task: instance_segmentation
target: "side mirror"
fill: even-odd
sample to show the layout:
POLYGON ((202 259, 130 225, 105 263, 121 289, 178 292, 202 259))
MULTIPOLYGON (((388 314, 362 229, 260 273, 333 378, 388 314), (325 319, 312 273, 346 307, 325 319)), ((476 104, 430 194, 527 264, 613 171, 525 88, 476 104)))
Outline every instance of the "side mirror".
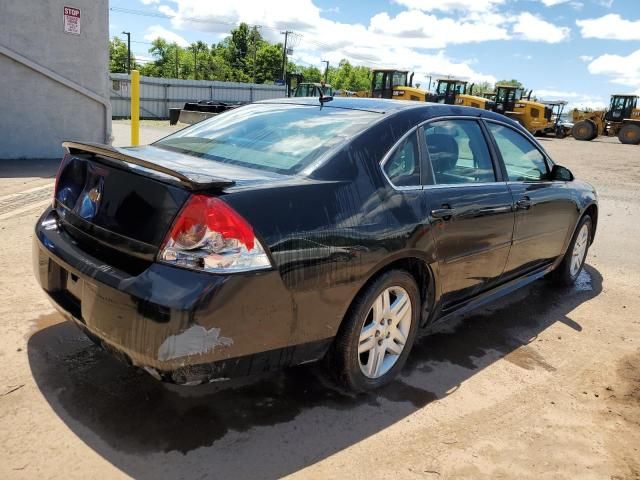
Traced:
POLYGON ((552 169, 550 176, 551 180, 558 181, 570 181, 574 180, 574 176, 569 169, 560 165, 555 164, 552 169))

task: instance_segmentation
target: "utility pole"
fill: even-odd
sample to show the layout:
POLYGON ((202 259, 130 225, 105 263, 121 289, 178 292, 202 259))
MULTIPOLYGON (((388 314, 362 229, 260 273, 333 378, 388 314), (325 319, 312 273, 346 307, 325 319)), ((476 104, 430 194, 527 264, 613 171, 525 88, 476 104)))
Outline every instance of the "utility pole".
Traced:
POLYGON ((252 31, 253 49, 253 66, 252 79, 252 83, 256 83, 256 67, 257 47, 257 39, 259 34, 257 30, 261 27, 259 26, 254 26, 252 31))
POLYGON ((282 69, 282 80, 285 84, 286 82, 286 73, 287 53, 287 49, 288 35, 294 32, 288 31, 285 31, 280 33, 285 35, 283 50, 282 69))
POLYGON ((178 79, 179 77, 179 52, 177 44, 175 44, 175 78, 178 79))
POLYGON ((130 42, 131 33, 129 32, 124 32, 124 31, 121 33, 127 35, 127 73, 131 75, 131 44, 130 46, 131 40, 130 42))
POLYGON ((328 75, 329 61, 323 60, 321 60, 321 63, 325 63, 326 65, 325 69, 324 78, 325 83, 326 83, 328 79, 328 75))
POLYGON ((194 80, 196 79, 197 65, 197 47, 194 43, 193 47, 194 57, 194 80))

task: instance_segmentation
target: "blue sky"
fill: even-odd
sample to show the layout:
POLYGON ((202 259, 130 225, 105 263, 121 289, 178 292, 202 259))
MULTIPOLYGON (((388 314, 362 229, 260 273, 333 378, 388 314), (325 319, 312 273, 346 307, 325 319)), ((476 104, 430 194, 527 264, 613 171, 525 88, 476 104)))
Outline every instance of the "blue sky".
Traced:
POLYGON ((149 41, 158 36, 186 45, 197 40, 214 43, 222 39, 234 25, 242 21, 261 26, 262 34, 271 40, 281 40, 280 31, 286 29, 295 32, 292 60, 300 64, 322 66, 321 59, 335 64, 344 57, 358 65, 398 67, 415 71, 415 80, 425 88, 429 78, 450 75, 475 81, 517 78, 543 99, 564 98, 576 106, 597 106, 607 103, 610 93, 640 92, 640 0, 372 0, 367 1, 329 0, 237 0, 233 2, 208 0, 110 0, 110 32, 113 37, 124 30, 132 33, 132 49, 138 58, 148 58, 149 41))

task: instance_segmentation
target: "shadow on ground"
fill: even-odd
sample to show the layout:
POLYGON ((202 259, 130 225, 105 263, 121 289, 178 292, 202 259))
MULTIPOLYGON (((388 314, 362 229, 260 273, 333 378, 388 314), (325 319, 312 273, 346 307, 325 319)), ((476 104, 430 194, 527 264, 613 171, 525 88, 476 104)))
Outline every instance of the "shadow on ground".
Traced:
POLYGON ((53 178, 56 174, 62 157, 50 159, 30 159, 8 160, 2 160, 0 163, 0 178, 53 178))
POLYGON ((467 379, 501 358, 525 369, 556 370, 533 348, 520 348, 534 341, 539 333, 559 321, 579 333, 583 328, 566 316, 577 306, 598 295, 602 289, 602 277, 594 268, 587 267, 576 287, 562 291, 541 280, 472 316, 450 322, 419 338, 400 380, 374 394, 354 396, 341 392, 324 379, 317 366, 301 366, 281 373, 224 384, 190 388, 162 385, 147 375, 117 362, 90 342, 70 323, 59 323, 56 315, 41 317, 28 343, 29 360, 33 375, 43 395, 66 425, 88 445, 123 472, 135 478, 168 478, 205 476, 209 478, 275 478, 297 471, 377 433, 454 391, 467 379))

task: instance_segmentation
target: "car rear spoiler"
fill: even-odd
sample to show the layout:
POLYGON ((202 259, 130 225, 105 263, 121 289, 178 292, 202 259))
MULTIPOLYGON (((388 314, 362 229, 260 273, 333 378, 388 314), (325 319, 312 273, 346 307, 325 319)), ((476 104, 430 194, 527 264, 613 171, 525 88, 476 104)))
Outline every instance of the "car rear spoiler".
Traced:
POLYGON ((124 149, 98 143, 65 141, 61 144, 71 154, 88 153, 94 156, 94 160, 100 163, 121 168, 123 163, 136 165, 145 169, 163 174, 177 180, 181 185, 190 190, 201 190, 211 188, 223 188, 231 186, 235 184, 233 180, 209 175, 186 171, 180 171, 154 162, 150 162, 132 154, 124 149))

